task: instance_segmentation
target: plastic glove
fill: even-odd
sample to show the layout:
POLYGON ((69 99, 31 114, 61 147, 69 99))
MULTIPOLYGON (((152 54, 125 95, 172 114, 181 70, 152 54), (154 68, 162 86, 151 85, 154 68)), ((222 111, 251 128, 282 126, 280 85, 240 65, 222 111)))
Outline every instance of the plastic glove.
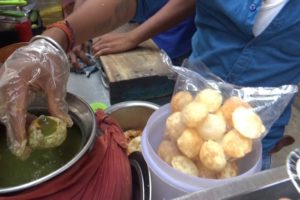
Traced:
POLYGON ((25 159, 29 156, 31 151, 27 144, 26 122, 27 114, 27 107, 33 99, 36 92, 44 94, 48 104, 48 110, 52 116, 60 118, 66 122, 71 127, 73 123, 70 117, 67 113, 68 109, 65 99, 66 93, 66 86, 70 69, 66 54, 47 40, 43 39, 37 39, 28 45, 17 49, 5 62, 0 69, 0 120, 6 127, 8 146, 12 153, 21 159, 25 159))

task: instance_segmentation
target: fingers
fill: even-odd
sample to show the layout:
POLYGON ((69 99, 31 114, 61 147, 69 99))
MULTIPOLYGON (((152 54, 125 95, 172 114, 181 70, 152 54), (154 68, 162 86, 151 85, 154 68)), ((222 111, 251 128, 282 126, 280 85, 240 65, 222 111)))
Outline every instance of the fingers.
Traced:
POLYGON ((91 63, 90 59, 86 56, 86 51, 84 51, 80 49, 75 49, 74 51, 77 57, 78 58, 85 64, 90 65, 91 63))
POLYGON ((48 109, 51 115, 59 118, 66 122, 68 127, 71 127, 73 124, 73 122, 71 118, 68 114, 68 106, 66 101, 65 100, 65 93, 66 95, 65 89, 58 88, 56 87, 51 87, 50 85, 46 91, 48 105, 48 109))
POLYGON ((5 123, 7 130, 7 134, 9 146, 10 149, 13 154, 22 159, 27 159, 30 154, 31 150, 27 146, 26 121, 26 116, 28 100, 27 92, 28 90, 27 84, 23 84, 18 82, 6 88, 7 100, 7 120, 6 118, 5 123))
POLYGON ((84 42, 81 46, 82 51, 87 52, 88 52, 89 46, 89 42, 84 42))
POLYGON ((94 56, 106 55, 109 54, 122 52, 123 50, 122 46, 118 45, 113 42, 108 42, 100 41, 102 42, 98 42, 98 43, 93 45, 93 50, 92 48, 94 56))
POLYGON ((73 68, 78 69, 82 68, 83 67, 82 62, 83 64, 87 65, 91 65, 92 63, 90 59, 88 57, 86 53, 88 52, 88 42, 86 42, 74 48, 69 54, 69 58, 73 68), (81 61, 82 63, 80 63, 81 61))
POLYGON ((127 33, 112 33, 97 38, 94 40, 93 49, 94 56, 107 55, 107 54, 118 53, 129 50, 137 46, 137 45, 131 38, 127 33))
POLYGON ((95 48, 93 49, 93 53, 95 57, 99 56, 104 55, 115 53, 117 52, 115 50, 108 47, 101 46, 103 47, 95 48))
POLYGON ((77 56, 72 52, 70 52, 69 55, 69 57, 72 67, 76 69, 80 69, 81 67, 82 66, 78 63, 77 58, 77 56))

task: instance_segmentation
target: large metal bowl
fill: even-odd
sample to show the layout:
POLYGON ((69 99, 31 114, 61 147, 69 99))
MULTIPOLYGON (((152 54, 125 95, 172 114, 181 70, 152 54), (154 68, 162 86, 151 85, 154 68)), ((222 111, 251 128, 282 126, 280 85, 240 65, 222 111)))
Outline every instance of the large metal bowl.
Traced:
MULTIPOLYGON (((81 131, 82 135, 82 144, 79 152, 70 160, 66 164, 49 174, 33 181, 21 185, 10 187, 4 188, 0 188, 0 194, 6 194, 16 192, 27 189, 40 184, 48 180, 52 179, 61 174, 68 169, 73 165, 88 151, 93 147, 93 143, 96 136, 96 122, 94 114, 92 110, 88 104, 80 98, 73 94, 67 93, 66 100, 69 106, 69 113, 74 121, 79 127, 81 131)), ((37 98, 31 105, 28 109, 34 112, 47 112, 47 105, 45 101, 41 98, 37 98)))
MULTIPOLYGON (((126 102, 118 103, 111 106, 104 111, 115 119, 119 124, 124 131, 131 129, 138 129, 143 130, 149 118, 155 110, 156 110, 160 107, 157 105, 149 102, 139 101, 128 101, 126 102)), ((143 158, 142 154, 139 152, 134 152, 128 156, 131 164, 133 191, 132 190, 133 200, 152 200, 152 189, 150 173, 146 163, 143 158)))

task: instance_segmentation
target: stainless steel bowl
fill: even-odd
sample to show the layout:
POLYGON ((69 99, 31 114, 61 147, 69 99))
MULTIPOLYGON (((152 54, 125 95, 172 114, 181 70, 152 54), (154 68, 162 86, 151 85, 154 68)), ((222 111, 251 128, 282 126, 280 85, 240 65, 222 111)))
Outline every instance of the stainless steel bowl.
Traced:
MULTIPOLYGON (((21 185, 10 187, 4 188, 0 188, 0 194, 4 194, 16 192, 30 188, 36 186, 61 174, 66 170, 76 163, 83 155, 93 147, 93 143, 95 139, 96 133, 96 122, 94 114, 92 110, 88 104, 80 98, 73 94, 67 93, 66 100, 69 106, 69 112, 74 122, 80 127, 82 135, 82 143, 80 151, 68 162, 63 166, 49 174, 45 176, 30 182, 21 185)), ((40 112, 43 111, 47 111, 47 105, 45 101, 41 98, 37 98, 31 105, 28 110, 40 112)))
POLYGON ((125 101, 127 102, 123 102, 115 104, 109 107, 105 110, 105 112, 118 121, 119 124, 123 130, 134 129, 143 129, 152 113, 159 108, 159 106, 155 104, 149 102, 139 101, 125 101))
MULTIPOLYGON (((136 129, 143 130, 149 118, 153 112, 159 108, 159 106, 155 104, 149 102, 139 101, 129 101, 115 104, 106 109, 105 112, 115 119, 120 125, 123 130, 136 129)), ((150 173, 146 163, 143 158, 142 154, 138 152, 131 153, 129 156, 131 167, 132 175, 133 191, 132 189, 133 195, 133 199, 140 200, 152 200, 152 189, 150 173)))

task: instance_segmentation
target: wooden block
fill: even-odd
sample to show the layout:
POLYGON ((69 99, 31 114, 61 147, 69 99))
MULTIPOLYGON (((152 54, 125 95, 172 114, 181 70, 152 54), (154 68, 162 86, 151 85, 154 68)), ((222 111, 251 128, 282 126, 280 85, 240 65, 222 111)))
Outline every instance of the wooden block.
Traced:
MULTIPOLYGON (((163 62, 162 55, 160 50, 153 41, 149 39, 132 50, 120 53, 100 56, 100 60, 102 65, 104 76, 109 87, 110 98, 111 104, 124 101, 133 100, 142 100, 151 101, 155 103, 161 104, 168 103, 172 94, 175 82, 172 80, 168 79, 168 75, 173 74, 168 68, 168 64, 163 62)), ((128 31, 128 26, 123 26, 116 32, 128 31)))

